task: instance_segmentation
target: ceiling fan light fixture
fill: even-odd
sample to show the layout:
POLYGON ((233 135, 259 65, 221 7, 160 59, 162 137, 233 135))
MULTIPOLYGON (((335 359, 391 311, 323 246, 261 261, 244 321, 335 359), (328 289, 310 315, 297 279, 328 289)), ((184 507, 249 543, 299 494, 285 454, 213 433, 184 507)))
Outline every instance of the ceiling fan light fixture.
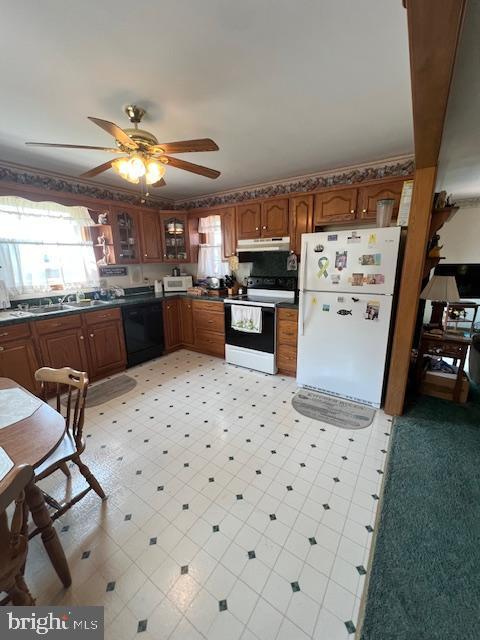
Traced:
POLYGON ((138 179, 144 176, 146 172, 146 168, 145 163, 142 157, 138 155, 132 155, 130 158, 130 165, 129 174, 130 178, 134 179, 138 179))
POLYGON ((138 184, 140 179, 145 175, 146 171, 145 163, 141 156, 135 154, 129 157, 117 159, 112 162, 112 167, 118 175, 124 179, 134 184, 138 184))
POLYGON ((149 159, 146 164, 146 170, 145 177, 147 185, 154 184, 159 181, 165 176, 166 168, 164 164, 155 159, 149 159))

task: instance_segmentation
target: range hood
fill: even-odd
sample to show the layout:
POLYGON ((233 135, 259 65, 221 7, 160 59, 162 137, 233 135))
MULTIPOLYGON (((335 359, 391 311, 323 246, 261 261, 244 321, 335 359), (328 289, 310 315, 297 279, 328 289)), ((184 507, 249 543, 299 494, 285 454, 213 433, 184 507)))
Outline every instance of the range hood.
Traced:
POLYGON ((290 247, 290 237, 275 237, 273 238, 264 238, 245 240, 239 240, 237 244, 237 253, 244 252, 253 252, 276 251, 289 251, 290 247))

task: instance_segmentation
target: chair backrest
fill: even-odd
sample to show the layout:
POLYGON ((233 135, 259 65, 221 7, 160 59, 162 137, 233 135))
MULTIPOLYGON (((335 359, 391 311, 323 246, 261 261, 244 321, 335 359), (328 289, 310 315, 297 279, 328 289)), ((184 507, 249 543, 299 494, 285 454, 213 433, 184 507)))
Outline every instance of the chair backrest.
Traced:
POLYGON ((33 477, 33 468, 28 465, 21 465, 13 469, 6 477, 7 482, 0 493, 0 590, 5 586, 1 584, 3 580, 13 572, 18 570, 23 561, 23 556, 27 546, 28 538, 26 534, 27 514, 24 489, 33 477), (9 526, 6 509, 14 502, 15 505, 9 526), (14 562, 18 558, 19 562, 14 562))
POLYGON ((51 384, 55 385, 56 409, 60 414, 64 415, 66 422, 66 426, 74 438, 78 446, 80 446, 83 431, 85 403, 89 382, 87 374, 68 367, 57 369, 46 367, 42 367, 35 372, 35 379, 41 383, 41 394, 44 400, 48 401, 49 390, 51 384), (65 407, 65 416, 62 412, 62 402, 65 407))

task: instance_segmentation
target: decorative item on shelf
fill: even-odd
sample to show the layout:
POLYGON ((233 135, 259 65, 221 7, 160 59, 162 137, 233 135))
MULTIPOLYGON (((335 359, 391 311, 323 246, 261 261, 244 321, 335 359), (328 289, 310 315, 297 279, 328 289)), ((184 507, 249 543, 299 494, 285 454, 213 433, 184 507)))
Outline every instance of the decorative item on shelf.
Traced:
POLYGON ((429 324, 434 327, 443 327, 443 312, 448 303, 459 302, 460 298, 455 278, 454 276, 442 276, 434 275, 427 284, 420 295, 420 299, 426 300, 430 300, 432 304, 432 312, 429 324))
POLYGON ((436 211, 444 209, 455 208, 455 203, 452 199, 452 195, 447 195, 447 191, 443 190, 442 191, 435 193, 434 197, 433 206, 434 211, 436 211))
POLYGON ((440 239, 440 234, 434 234, 429 243, 428 248, 428 252, 427 254, 429 258, 436 258, 441 259, 440 255, 440 251, 443 247, 443 245, 439 246, 438 243, 440 239))
POLYGON ((393 213, 393 209, 395 202, 395 200, 391 198, 385 198, 377 201, 376 221, 377 227, 381 228, 384 227, 389 227, 391 223, 393 213))
POLYGON ((434 202, 433 206, 435 210, 442 209, 446 208, 448 199, 447 196, 447 191, 443 190, 434 194, 434 202))

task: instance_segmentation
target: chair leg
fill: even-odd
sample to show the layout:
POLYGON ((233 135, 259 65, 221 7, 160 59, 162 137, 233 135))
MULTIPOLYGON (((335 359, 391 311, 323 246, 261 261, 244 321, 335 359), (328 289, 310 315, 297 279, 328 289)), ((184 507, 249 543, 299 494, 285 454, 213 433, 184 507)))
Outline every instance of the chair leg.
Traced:
POLYGON ((12 588, 8 590, 8 594, 14 606, 31 606, 35 605, 35 600, 32 596, 22 576, 20 574, 15 577, 15 584, 12 588))
POLYGON ((78 467, 80 472, 90 486, 97 494, 104 501, 107 497, 98 481, 85 464, 81 460, 79 455, 77 455, 71 459, 78 467))
POLYGON ((59 464, 59 468, 64 474, 67 478, 71 478, 71 474, 66 462, 63 462, 59 464))

